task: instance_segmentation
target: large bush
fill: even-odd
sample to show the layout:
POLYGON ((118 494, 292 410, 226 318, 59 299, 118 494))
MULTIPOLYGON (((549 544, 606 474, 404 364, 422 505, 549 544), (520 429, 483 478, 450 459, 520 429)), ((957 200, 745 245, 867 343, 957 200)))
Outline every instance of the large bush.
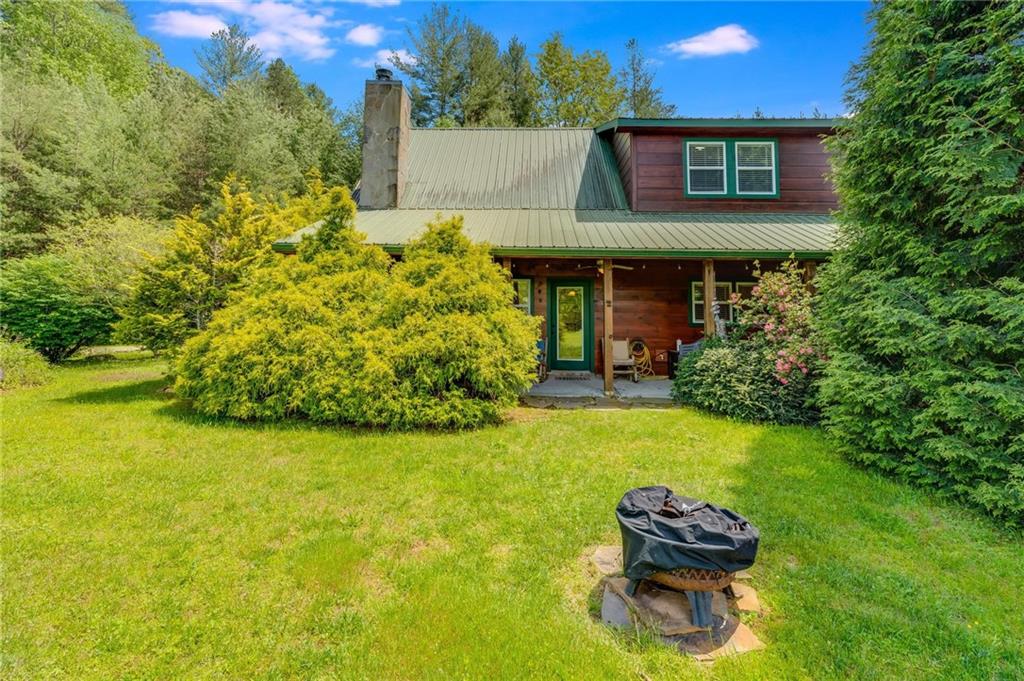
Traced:
POLYGON ((49 380, 51 373, 51 368, 40 354, 23 343, 0 336, 0 389, 8 389, 41 384, 49 380))
POLYGON ((408 247, 403 262, 394 266, 380 248, 364 244, 352 227, 355 206, 348 200, 334 209, 316 236, 301 243, 297 258, 286 259, 259 272, 251 287, 214 315, 208 329, 187 343, 176 364, 176 391, 204 413, 247 419, 277 419, 296 415, 320 421, 403 429, 424 427, 465 428, 496 421, 530 383, 535 357, 536 323, 511 306, 511 289, 506 274, 492 262, 485 247, 472 245, 461 233, 461 219, 431 224, 423 237, 408 247))
POLYGON ((868 52, 854 70, 850 106, 854 113, 835 140, 842 248, 820 277, 822 330, 829 342, 830 359, 821 388, 826 424, 850 457, 973 503, 1010 522, 1024 522, 1024 115, 1024 14, 1021 3, 894 3, 879 4, 871 13, 875 31, 868 52))
POLYGON ((150 258, 129 282, 130 296, 121 310, 122 318, 117 327, 118 338, 126 342, 139 342, 154 350, 176 350, 187 338, 206 328, 213 313, 225 305, 231 293, 243 286, 253 272, 279 257, 271 253, 271 245, 277 239, 321 218, 330 207, 343 199, 341 187, 326 189, 316 173, 312 173, 306 194, 277 201, 253 197, 246 184, 229 177, 222 183, 220 201, 212 216, 206 216, 198 210, 177 219, 175 229, 164 245, 161 254, 150 258))
POLYGON ((673 386, 673 395, 678 402, 744 420, 785 424, 815 424, 819 416, 815 403, 816 383, 823 358, 812 324, 812 294, 802 280, 802 272, 795 261, 784 262, 776 271, 762 272, 759 267, 753 272, 758 282, 747 299, 734 298, 732 303, 740 313, 740 324, 729 339, 710 341, 680 361, 673 386))
POLYGON ((105 340, 109 335, 115 313, 111 307, 84 287, 76 268, 66 260, 54 255, 45 255, 8 261, 0 269, 0 327, 8 335, 22 339, 52 362, 63 360, 85 345, 105 340))

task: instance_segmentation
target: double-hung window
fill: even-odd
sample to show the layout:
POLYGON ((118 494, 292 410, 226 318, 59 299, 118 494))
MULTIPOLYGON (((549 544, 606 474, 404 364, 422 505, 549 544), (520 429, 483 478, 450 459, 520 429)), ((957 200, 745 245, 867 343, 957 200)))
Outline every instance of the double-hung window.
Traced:
POLYGON ((684 143, 684 185, 685 196, 695 198, 770 199, 779 197, 778 158, 778 142, 773 139, 686 139, 684 143))
POLYGON ((773 195, 777 194, 776 185, 775 144, 771 141, 736 141, 735 145, 736 193, 740 195, 773 195))
POLYGON ((726 143, 713 141, 686 141, 686 165, 688 193, 692 195, 725 195, 727 191, 727 180, 726 143))
MULTIPOLYGON (((719 317, 727 321, 732 321, 732 307, 731 302, 732 282, 715 282, 715 300, 719 306, 719 317)), ((702 325, 704 317, 704 306, 703 283, 695 280, 691 285, 691 324, 702 325)))

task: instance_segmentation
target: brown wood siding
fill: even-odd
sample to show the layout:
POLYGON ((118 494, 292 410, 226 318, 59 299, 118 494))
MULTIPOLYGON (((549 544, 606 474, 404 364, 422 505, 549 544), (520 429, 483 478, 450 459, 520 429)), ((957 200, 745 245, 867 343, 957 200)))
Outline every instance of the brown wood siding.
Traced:
MULTIPOLYGON (((658 375, 667 375, 667 350, 674 349, 677 338, 688 343, 703 337, 703 325, 690 323, 690 282, 702 278, 702 261, 698 259, 687 260, 651 259, 615 259, 614 263, 634 268, 614 270, 614 333, 616 339, 642 338, 651 352, 655 370, 658 375)), ((603 362, 600 339, 604 336, 603 279, 596 270, 597 259, 514 259, 512 263, 512 276, 533 278, 533 314, 546 318, 541 333, 547 337, 547 322, 548 284, 551 277, 593 279, 594 339, 594 371, 600 374, 603 362)), ((715 260, 716 279, 720 281, 753 281, 753 261, 715 260)), ((762 261, 762 267, 769 268, 773 263, 762 261)))
POLYGON ((613 141, 613 148, 618 170, 629 207, 633 209, 635 197, 634 192, 631 140, 631 134, 619 132, 614 134, 613 141))
POLYGON ((816 133, 783 129, 738 130, 732 129, 692 129, 682 133, 675 131, 671 134, 635 131, 632 140, 632 156, 636 174, 634 211, 720 212, 770 212, 827 213, 837 208, 837 200, 831 183, 825 176, 829 170, 828 153, 816 133), (769 137, 779 139, 780 195, 778 199, 697 199, 684 197, 683 139, 692 138, 736 138, 769 137))

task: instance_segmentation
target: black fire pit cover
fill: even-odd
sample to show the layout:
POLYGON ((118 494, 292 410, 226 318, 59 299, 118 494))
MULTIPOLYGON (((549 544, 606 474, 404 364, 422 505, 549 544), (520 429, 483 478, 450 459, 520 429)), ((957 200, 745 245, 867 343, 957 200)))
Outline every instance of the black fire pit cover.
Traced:
POLYGON ((624 574, 632 580, 645 579, 654 573, 682 568, 693 568, 734 572, 751 566, 755 560, 760 532, 743 517, 729 510, 695 499, 676 496, 665 486, 653 486, 634 489, 626 493, 617 506, 616 513, 622 534, 624 574))

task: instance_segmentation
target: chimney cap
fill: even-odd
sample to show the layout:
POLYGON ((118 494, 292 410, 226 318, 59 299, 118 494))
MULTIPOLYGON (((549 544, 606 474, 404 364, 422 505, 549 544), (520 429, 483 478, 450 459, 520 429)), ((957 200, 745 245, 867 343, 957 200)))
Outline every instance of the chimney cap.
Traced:
POLYGON ((391 69, 384 67, 377 67, 375 71, 375 76, 377 80, 393 80, 393 73, 391 69))

